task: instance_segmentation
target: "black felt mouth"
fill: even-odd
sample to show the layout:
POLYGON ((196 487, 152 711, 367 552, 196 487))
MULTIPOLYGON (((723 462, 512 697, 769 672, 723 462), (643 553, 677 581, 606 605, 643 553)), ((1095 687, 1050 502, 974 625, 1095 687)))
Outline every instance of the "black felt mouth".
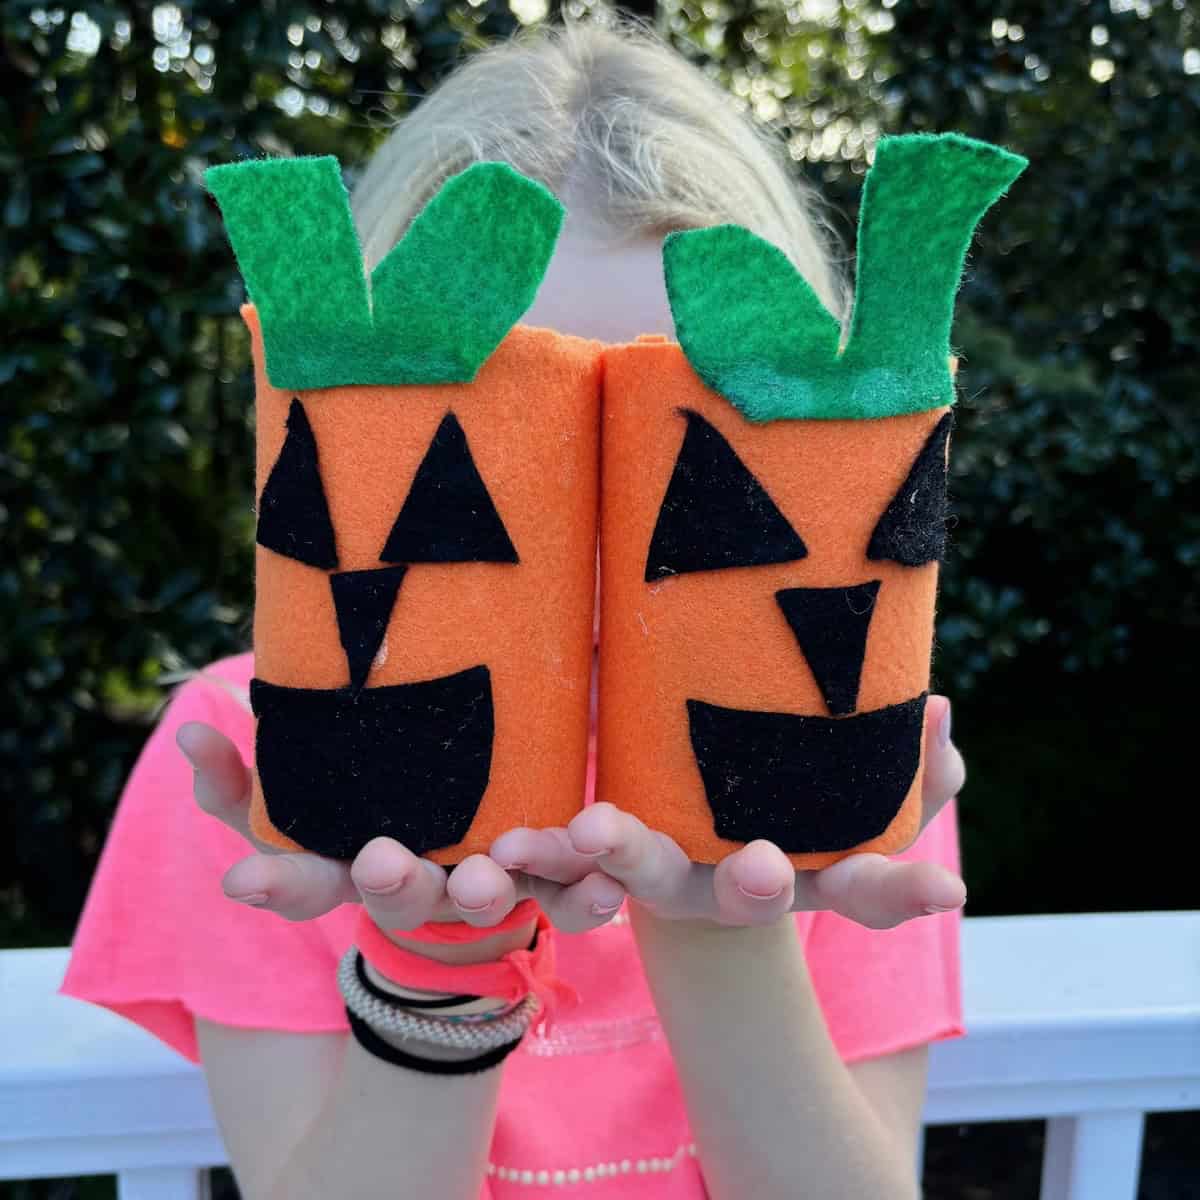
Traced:
POLYGON ((919 763, 927 692, 889 707, 839 718, 731 709, 689 699, 687 703, 691 740, 719 838, 745 842, 765 837, 790 854, 847 850, 883 833, 896 817, 912 784, 919 763))
POLYGON ((279 686, 256 678, 250 684, 250 703, 257 718, 256 763, 268 815, 274 827, 312 852, 339 859, 352 859, 366 842, 379 835, 393 837, 417 855, 461 842, 476 814, 489 781, 494 729, 493 703, 489 669, 482 665, 429 681, 370 688, 308 689, 279 686))

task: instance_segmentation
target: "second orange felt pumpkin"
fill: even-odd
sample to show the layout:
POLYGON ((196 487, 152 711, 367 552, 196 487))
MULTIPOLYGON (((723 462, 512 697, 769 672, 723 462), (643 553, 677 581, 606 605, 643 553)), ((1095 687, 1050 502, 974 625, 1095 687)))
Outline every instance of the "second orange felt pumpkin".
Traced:
MULTIPOLYGON (((755 836, 777 841, 797 867, 823 867, 852 850, 898 851, 915 838, 920 817, 922 699, 928 686, 938 565, 914 567, 866 558, 873 532, 947 408, 869 421, 797 421, 755 425, 701 382, 677 344, 648 338, 639 344, 607 350, 602 444, 600 693, 598 794, 677 840, 695 862, 716 862, 755 836), (647 581, 648 560, 685 444, 700 438, 717 449, 719 465, 730 452, 747 472, 730 494, 731 522, 746 521, 743 546, 753 546, 755 512, 741 506, 752 480, 803 546, 803 556, 769 564, 718 560, 720 513, 706 527, 703 510, 677 514, 680 521, 696 520, 696 547, 714 556, 704 569, 664 572, 647 581), (785 611, 788 593, 804 601, 831 592, 836 604, 817 619, 844 620, 847 638, 861 633, 860 674, 840 716, 830 715, 844 681, 818 675, 785 611), (909 760, 872 765, 856 753, 880 738, 853 736, 855 720, 906 703, 897 714, 909 760), (706 779, 697 755, 697 722, 725 720, 732 753, 712 770, 739 773, 745 778, 706 779), (816 742, 806 748, 800 722, 781 727, 778 749, 798 756, 761 761, 777 741, 753 719, 762 714, 806 715, 816 742), (836 778, 820 760, 841 728, 849 736, 845 753, 830 746, 836 778), (857 806, 865 821, 847 820, 857 806)), ((697 489, 718 482, 695 477, 697 489)))

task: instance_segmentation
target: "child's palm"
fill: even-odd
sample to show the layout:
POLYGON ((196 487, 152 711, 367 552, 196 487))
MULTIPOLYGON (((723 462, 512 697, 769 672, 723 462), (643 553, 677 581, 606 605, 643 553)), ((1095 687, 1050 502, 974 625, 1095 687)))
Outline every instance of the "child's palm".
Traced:
MULTIPOLYGON (((674 840, 605 801, 588 806, 564 828, 510 830, 496 839, 487 855, 471 854, 451 873, 387 837, 375 838, 349 863, 308 853, 284 853, 255 839, 248 825, 250 774, 235 746, 214 728, 193 721, 180 728, 178 741, 196 767, 195 792, 199 806, 240 833, 257 852, 232 866, 221 883, 226 894, 299 921, 315 918, 346 902, 363 902, 380 927, 401 932, 429 921, 464 921, 483 929, 500 922, 522 898, 534 897, 557 928, 574 933, 608 922, 627 894, 665 918, 709 921, 727 925, 767 924, 789 911, 830 909, 871 928, 886 928, 924 914, 932 904, 955 908, 966 898, 962 879, 935 863, 896 863, 879 854, 854 854, 820 871, 794 871, 782 849, 765 840, 753 841, 714 865, 692 863, 674 840)), ((922 829, 958 791, 966 778, 962 758, 952 743, 942 744, 935 732, 948 705, 936 696, 927 713, 922 829)))
POLYGON ((305 852, 286 853, 255 838, 249 827, 250 772, 234 744, 216 729, 197 721, 182 725, 176 739, 195 767, 195 799, 202 809, 242 835, 256 853, 232 865, 221 881, 226 895, 297 921, 316 918, 347 902, 363 902, 380 928, 401 931, 432 921, 464 921, 482 928, 496 924, 522 899, 533 896, 558 928, 573 932, 604 924, 620 906, 625 894, 621 886, 587 860, 577 856, 573 869, 553 880, 507 871, 483 853, 469 856, 451 873, 387 837, 374 838, 350 863, 305 852))
MULTIPOLYGON (((501 863, 520 861, 530 871, 563 878, 588 863, 599 866, 626 889, 628 895, 666 919, 702 920, 727 925, 766 925, 788 911, 831 910, 870 928, 889 928, 936 908, 954 909, 966 901, 963 881, 946 868, 932 862, 894 862, 879 854, 858 852, 822 870, 796 871, 780 847, 761 839, 747 844, 715 865, 693 863, 673 839, 612 805, 601 801, 578 814, 565 830, 522 830, 506 833, 493 844, 492 855, 501 863)), ((966 778, 962 757, 952 743, 937 736, 949 703, 942 697, 932 697, 926 713, 926 740, 921 829, 959 792, 966 778)))

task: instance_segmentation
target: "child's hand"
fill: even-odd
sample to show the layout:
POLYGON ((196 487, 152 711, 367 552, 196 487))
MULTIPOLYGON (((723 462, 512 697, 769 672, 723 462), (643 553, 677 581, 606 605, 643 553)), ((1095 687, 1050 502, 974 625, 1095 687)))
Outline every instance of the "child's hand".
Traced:
POLYGON ((574 856, 569 866, 555 864, 557 873, 536 879, 509 872, 484 853, 468 856, 449 875, 443 867, 414 854, 392 838, 376 837, 350 863, 305 852, 287 853, 256 840, 249 827, 251 774, 233 743, 212 726, 189 721, 179 728, 176 741, 195 768, 194 797, 201 808, 242 835, 256 853, 232 865, 221 882, 227 896, 297 921, 315 918, 346 902, 363 902, 375 923, 388 930, 414 929, 427 921, 461 921, 483 928, 499 923, 521 899, 533 896, 556 927, 574 933, 607 923, 623 902, 624 889, 586 857, 574 856))
MULTIPOLYGON (((706 921, 722 925, 769 925, 787 911, 832 910, 869 928, 886 929, 937 908, 956 909, 965 902, 965 886, 959 877, 935 863, 893 862, 879 853, 857 853, 821 870, 795 871, 781 848, 766 840, 752 841, 714 866, 692 863, 674 839, 610 804, 601 801, 580 812, 564 830, 517 830, 504 834, 490 849, 497 862, 521 861, 532 873, 550 872, 550 878, 581 869, 581 862, 600 866, 634 898, 662 918, 706 921)), ((949 738, 949 702, 945 697, 931 696, 927 705, 922 828, 959 792, 966 778, 962 757, 949 738)))

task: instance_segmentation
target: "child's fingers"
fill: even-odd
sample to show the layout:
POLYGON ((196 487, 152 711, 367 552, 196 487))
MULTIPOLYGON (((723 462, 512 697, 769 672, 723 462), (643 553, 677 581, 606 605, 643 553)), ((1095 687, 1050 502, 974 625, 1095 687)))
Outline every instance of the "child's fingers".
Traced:
POLYGON ((511 870, 515 869, 562 884, 572 884, 581 880, 594 870, 596 864, 594 859, 579 854, 574 848, 565 828, 553 827, 538 829, 523 827, 502 833, 493 843, 489 851, 491 858, 504 869, 511 870))
POLYGON ((741 925, 768 925, 792 909, 796 884, 796 872, 782 850, 771 842, 760 839, 749 843, 717 864, 713 874, 713 894, 721 923, 741 925))
POLYGON ((200 808, 235 830, 263 854, 273 850, 253 837, 249 825, 249 809, 251 786, 251 773, 244 763, 236 746, 217 729, 201 722, 184 722, 176 732, 176 741, 179 748, 194 768, 194 796, 200 808))
POLYGON ((799 873, 797 881, 798 908, 815 910, 830 909, 869 928, 886 929, 926 914, 932 906, 944 911, 962 906, 967 891, 961 879, 945 868, 930 862, 895 862, 875 853, 852 854, 822 870, 799 873))
POLYGON ((925 761, 922 789, 922 807, 921 830, 925 827, 943 807, 961 791, 966 779, 966 768, 962 755, 950 739, 950 702, 946 697, 930 696, 927 706, 925 761))
POLYGON ((413 853, 394 839, 381 836, 373 839, 364 846, 351 864, 350 877, 356 889, 355 899, 361 899, 373 921, 383 930, 411 930, 432 919, 455 919, 446 898, 446 872, 442 867, 413 853))
POLYGON ((291 921, 308 920, 323 915, 338 905, 358 898, 346 865, 340 861, 303 852, 292 854, 254 855, 237 863, 227 871, 222 881, 222 887, 228 898, 272 911, 291 921))
POLYGON ((692 864, 683 851, 668 835, 649 829, 639 818, 606 802, 596 802, 574 817, 566 828, 574 849, 624 886, 632 897, 652 903, 658 900, 672 902, 690 891, 687 886, 692 864))
POLYGON ((581 880, 571 885, 559 885, 539 876, 529 876, 529 889, 555 928, 565 933, 579 933, 607 924, 621 907, 625 896, 624 888, 604 872, 593 870, 581 880))
POLYGON ((246 816, 250 798, 250 773, 233 743, 217 729, 201 722, 190 721, 182 724, 176 732, 176 743, 197 773, 196 799, 206 812, 236 826, 239 820, 248 831, 246 816))
POLYGON ((486 855, 477 853, 469 856, 460 862, 449 876, 446 888, 447 894, 456 911, 456 918, 478 928, 486 928, 497 924, 511 912, 518 900, 514 881, 503 868, 486 855))

